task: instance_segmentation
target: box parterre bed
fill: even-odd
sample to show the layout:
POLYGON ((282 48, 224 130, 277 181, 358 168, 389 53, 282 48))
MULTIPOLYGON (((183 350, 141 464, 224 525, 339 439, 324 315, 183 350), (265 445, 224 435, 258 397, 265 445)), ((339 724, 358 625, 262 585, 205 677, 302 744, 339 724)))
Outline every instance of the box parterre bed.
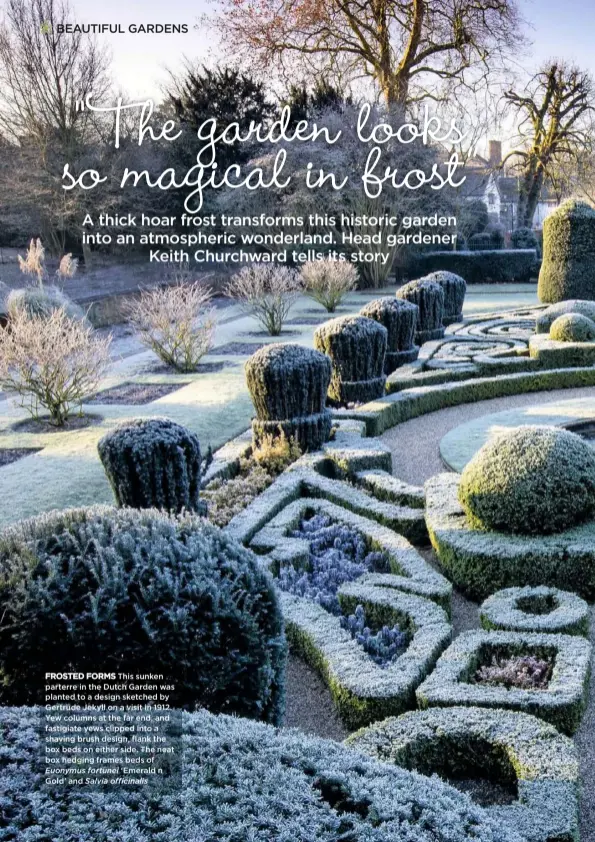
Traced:
POLYGON ((512 824, 532 842, 575 842, 578 837, 579 766, 576 749, 572 741, 558 732, 554 727, 526 714, 498 709, 449 707, 408 713, 362 729, 346 740, 347 745, 376 759, 428 775, 436 774, 452 779, 469 777, 478 772, 516 788, 518 800, 509 805, 494 805, 485 809, 497 820, 512 824))
POLYGON ((415 692, 420 707, 446 707, 460 705, 511 709, 530 713, 551 723, 564 733, 573 734, 579 726, 586 703, 590 673, 591 646, 584 638, 575 635, 543 634, 523 632, 501 632, 469 631, 461 634, 442 655, 432 673, 415 692), (475 680, 476 669, 491 662, 494 657, 527 654, 553 661, 553 671, 547 687, 537 690, 518 689, 513 687, 493 686, 475 680))

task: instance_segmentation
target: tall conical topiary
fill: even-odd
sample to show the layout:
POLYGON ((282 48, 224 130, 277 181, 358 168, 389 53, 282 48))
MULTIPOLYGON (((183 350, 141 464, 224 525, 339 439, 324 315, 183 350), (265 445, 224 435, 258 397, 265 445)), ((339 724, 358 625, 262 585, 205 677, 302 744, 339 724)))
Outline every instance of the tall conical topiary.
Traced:
POLYGON ((419 309, 415 340, 417 345, 421 345, 425 342, 442 338, 444 334, 444 328, 443 324, 445 295, 442 286, 434 281, 423 278, 409 282, 397 290, 396 297, 416 304, 419 309))
POLYGON ((253 437, 256 445, 266 436, 276 436, 283 432, 287 438, 294 438, 303 450, 316 450, 329 439, 331 427, 331 412, 326 407, 326 397, 331 375, 331 364, 329 359, 317 351, 294 344, 271 344, 259 350, 247 360, 245 367, 247 385, 256 411, 256 417, 252 423, 253 437))
POLYGON ((361 309, 360 314, 381 324, 386 328, 388 332, 384 371, 388 375, 399 367, 416 359, 419 353, 419 347, 414 344, 414 340, 418 313, 417 305, 404 300, 388 297, 384 297, 370 302, 361 309))
POLYGON ((177 513, 185 510, 203 513, 205 508, 199 498, 201 471, 201 452, 198 438, 184 427, 168 419, 162 418, 129 421, 107 433, 98 443, 98 452, 118 505, 142 509, 155 508, 177 513))
POLYGON ((328 395, 334 401, 342 405, 353 403, 365 403, 384 395, 386 382, 384 367, 388 333, 385 327, 373 320, 362 316, 346 316, 331 320, 321 325, 314 333, 314 346, 330 357, 332 364, 332 372, 328 395))
POLYGON ((570 199, 545 219, 543 230, 543 258, 538 281, 538 298, 545 303, 554 303, 569 299, 582 299, 595 300, 595 210, 588 203, 570 199))
POLYGON ((444 292, 444 306, 443 325, 446 326, 463 320, 463 308, 467 287, 466 281, 461 276, 449 271, 440 270, 426 275, 424 280, 438 283, 442 288, 444 292))

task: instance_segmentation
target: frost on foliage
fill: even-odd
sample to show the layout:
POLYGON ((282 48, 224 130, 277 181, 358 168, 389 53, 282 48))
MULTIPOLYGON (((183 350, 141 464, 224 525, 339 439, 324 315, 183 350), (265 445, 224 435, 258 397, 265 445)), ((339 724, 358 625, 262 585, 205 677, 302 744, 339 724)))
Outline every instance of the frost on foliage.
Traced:
MULTIPOLYGON (((388 570, 388 562, 385 554, 368 550, 365 539, 359 534, 340 524, 333 523, 327 515, 316 515, 308 520, 302 520, 299 529, 292 532, 291 537, 305 539, 309 542, 309 569, 296 570, 292 565, 281 566, 278 583, 283 590, 316 603, 332 614, 341 616, 342 612, 337 593, 341 585, 355 580, 367 572, 380 572, 388 570)), ((348 631, 378 665, 384 666, 400 654, 407 645, 408 637, 397 625, 392 628, 385 626, 375 633, 366 624, 366 618, 363 606, 358 604, 354 614, 341 618, 341 627, 348 631)))

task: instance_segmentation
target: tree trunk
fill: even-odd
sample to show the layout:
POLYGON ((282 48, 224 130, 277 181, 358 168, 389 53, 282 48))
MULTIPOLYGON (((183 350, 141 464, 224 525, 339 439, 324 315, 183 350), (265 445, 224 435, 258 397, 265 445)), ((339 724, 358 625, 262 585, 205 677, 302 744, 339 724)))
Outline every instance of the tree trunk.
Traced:
POLYGON ((544 177, 544 171, 540 162, 530 162, 527 169, 523 175, 519 191, 519 197, 517 215, 516 228, 531 228, 543 185, 544 177))

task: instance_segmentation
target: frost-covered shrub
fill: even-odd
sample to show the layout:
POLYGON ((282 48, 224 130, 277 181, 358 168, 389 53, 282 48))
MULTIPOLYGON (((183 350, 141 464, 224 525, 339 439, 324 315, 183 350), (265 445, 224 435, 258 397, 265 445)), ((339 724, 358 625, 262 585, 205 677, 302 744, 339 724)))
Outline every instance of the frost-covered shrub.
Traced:
POLYGON ((414 277, 424 276, 431 272, 441 270, 451 271, 463 277, 468 284, 492 282, 493 283, 528 282, 537 275, 536 266, 537 255, 535 249, 506 249, 496 250, 488 248, 477 251, 446 251, 422 252, 412 260, 409 270, 414 277))
POLYGON ((384 394, 386 379, 384 367, 388 333, 385 327, 371 319, 360 316, 346 316, 333 319, 318 327, 314 333, 314 347, 331 358, 332 372, 328 394, 331 399, 341 404, 356 402, 366 403, 380 397, 384 394))
POLYGON ((500 434, 483 446, 463 470, 458 492, 459 500, 472 526, 509 532, 546 534, 562 531, 588 518, 595 508, 595 452, 582 438, 566 430, 543 426, 523 426, 500 434))
POLYGON ((595 301, 590 301, 578 299, 572 299, 553 304, 544 310, 537 316, 536 325, 536 329, 537 333, 549 333, 551 327, 554 322, 559 316, 567 314, 581 314, 595 323, 595 301))
POLYGON ((129 306, 129 322, 138 333, 140 341, 157 355, 166 365, 183 372, 195 371, 200 360, 211 349, 216 322, 213 309, 209 305, 212 295, 200 282, 190 283, 178 283, 167 286, 142 291, 139 298, 129 306))
POLYGON ((490 596, 480 607, 480 620, 483 628, 501 630, 542 632, 589 635, 589 604, 574 593, 546 586, 508 588, 498 591, 490 596))
POLYGON ((302 450, 316 450, 329 439, 331 427, 331 413, 326 407, 326 396, 331 377, 331 363, 325 355, 313 349, 291 344, 271 344, 255 352, 247 361, 245 367, 246 381, 256 412, 256 417, 252 423, 253 439, 256 446, 266 437, 284 435, 295 440, 302 450))
POLYGON ((553 666, 551 661, 531 655, 516 655, 511 657, 493 656, 490 664, 480 666, 475 675, 475 681, 490 686, 515 687, 521 689, 537 689, 547 687, 552 671, 553 666))
POLYGON ((463 308, 467 287, 465 280, 459 275, 452 272, 442 270, 431 273, 424 278, 437 283, 444 289, 444 309, 443 324, 446 326, 463 320, 463 308))
POLYGON ((535 233, 531 228, 523 227, 514 230, 511 234, 511 245, 513 249, 533 249, 538 250, 538 241, 535 233))
POLYGON ((111 337, 98 337, 89 325, 78 319, 70 319, 64 309, 55 310, 47 317, 30 316, 24 309, 17 308, 5 329, 0 329, 0 385, 6 393, 17 395, 21 403, 34 418, 38 418, 40 407, 48 411, 50 423, 59 427, 66 422, 74 407, 81 406, 83 399, 97 389, 110 361, 111 337))
POLYGON ((345 261, 328 258, 323 260, 310 261, 303 266, 301 273, 306 293, 329 312, 334 312, 338 306, 349 292, 355 289, 357 285, 357 272, 353 264, 345 261))
POLYGON ((543 228, 543 259, 538 282, 538 296, 541 302, 552 303, 573 298, 595 300, 595 264, 593 257, 595 250, 595 210, 587 203, 575 200, 568 200, 546 218, 543 228))
POLYGON ((297 569, 291 564, 281 565, 277 582, 282 590, 317 603, 330 613, 341 617, 341 628, 346 629, 352 637, 379 666, 385 666, 402 652, 408 642, 408 635, 397 626, 384 625, 375 631, 370 629, 363 605, 357 605, 354 612, 344 617, 338 595, 340 585, 354 581, 367 572, 388 570, 388 560, 383 553, 369 550, 366 541, 362 535, 341 524, 332 522, 328 516, 319 514, 301 521, 299 529, 293 531, 290 537, 307 539, 309 544, 309 561, 307 569, 297 569))
POLYGON ((98 443, 98 452, 118 505, 136 508, 155 508, 175 512, 201 510, 199 496, 201 473, 201 452, 198 438, 184 427, 166 418, 140 419, 125 423, 108 432, 98 443))
POLYGON ((443 323, 445 304, 445 293, 443 287, 437 282, 423 278, 410 282, 399 288, 396 293, 397 298, 406 300, 417 305, 418 309, 418 316, 415 340, 417 345, 421 345, 425 342, 438 339, 444 337, 444 328, 443 323))
MULTIPOLYGON (((495 248, 490 234, 486 232, 473 234, 468 240, 468 246, 470 251, 492 250, 495 248)), ((497 246, 495 250, 499 250, 497 246)))
POLYGON ((25 840, 33 835, 49 842, 110 842, 119 838, 124 842, 155 842, 159 839, 175 838, 177 842, 234 842, 286 840, 293 842, 332 842, 355 840, 376 842, 525 842, 525 837, 514 829, 514 824, 495 817, 447 784, 378 762, 333 741, 304 735, 296 730, 280 730, 232 716, 213 716, 204 711, 182 714, 184 757, 181 785, 143 793, 134 787, 46 787, 38 771, 38 759, 42 749, 39 710, 6 708, 0 711, 0 731, 3 749, 0 767, 0 790, 9 807, 3 817, 6 839, 25 840))
POLYGON ((175 517, 159 511, 98 507, 49 513, 14 525, 0 534, 0 668, 3 679, 0 695, 3 704, 43 704, 46 672, 75 670, 99 672, 162 673, 175 685, 172 704, 178 707, 201 707, 279 723, 283 708, 283 683, 286 649, 281 615, 273 582, 251 553, 220 530, 194 515, 175 517))
POLYGON ((225 294, 240 304, 245 312, 255 317, 267 333, 273 336, 279 335, 301 288, 299 273, 295 270, 288 267, 269 264, 256 264, 244 268, 233 277, 225 289, 225 294))
POLYGON ((500 250, 504 248, 505 242, 505 227, 499 223, 490 223, 487 227, 485 233, 489 234, 490 241, 490 245, 487 247, 493 250, 500 250))
POLYGON ((85 315, 81 307, 77 305, 61 290, 57 287, 52 285, 45 285, 41 286, 32 286, 11 290, 6 299, 6 307, 9 317, 13 318, 18 310, 23 311, 31 317, 47 318, 56 310, 63 309, 67 316, 72 319, 84 319, 85 315))
POLYGON ((570 313, 559 316, 552 324, 549 335, 552 340, 564 342, 591 342, 595 341, 595 322, 585 316, 575 313, 570 313))
POLYGON ((489 213, 486 203, 479 199, 464 201, 458 215, 457 226, 463 237, 468 240, 472 235, 482 233, 486 228, 489 222, 489 213))
POLYGON ((414 343, 418 311, 417 305, 405 300, 387 297, 372 300, 359 311, 361 315, 379 322, 388 330, 384 372, 388 375, 400 366, 415 360, 419 353, 419 349, 414 343))

